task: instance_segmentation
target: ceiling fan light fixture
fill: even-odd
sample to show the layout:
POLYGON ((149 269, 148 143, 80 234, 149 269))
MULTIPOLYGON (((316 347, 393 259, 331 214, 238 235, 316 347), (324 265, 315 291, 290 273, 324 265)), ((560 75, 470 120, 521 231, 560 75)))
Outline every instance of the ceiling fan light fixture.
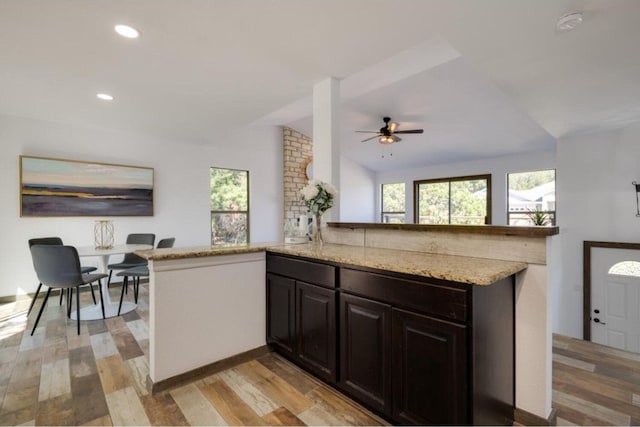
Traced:
POLYGON ((384 117, 383 120, 385 124, 379 131, 358 130, 354 132, 363 133, 373 133, 374 135, 361 141, 362 142, 366 142, 378 138, 378 142, 382 144, 389 144, 396 143, 403 140, 396 134, 419 134, 423 133, 423 129, 419 129, 397 130, 398 124, 394 122, 393 123, 389 117, 384 117))
POLYGON ((582 12, 572 12, 566 14, 559 18, 557 22, 556 27, 559 32, 567 32, 572 30, 579 26, 583 21, 583 16, 582 12))

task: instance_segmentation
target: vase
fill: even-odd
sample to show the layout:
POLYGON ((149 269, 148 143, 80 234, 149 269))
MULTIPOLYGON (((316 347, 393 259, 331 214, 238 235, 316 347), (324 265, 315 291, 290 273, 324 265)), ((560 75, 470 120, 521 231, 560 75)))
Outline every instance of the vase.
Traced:
POLYGON ((96 249, 109 249, 113 247, 114 241, 114 231, 113 222, 110 220, 99 220, 95 222, 94 231, 94 245, 96 249))
POLYGON ((323 244, 323 241, 321 229, 322 229, 321 224, 321 214, 316 212, 315 217, 315 232, 313 235, 313 240, 314 244, 321 245, 323 244))

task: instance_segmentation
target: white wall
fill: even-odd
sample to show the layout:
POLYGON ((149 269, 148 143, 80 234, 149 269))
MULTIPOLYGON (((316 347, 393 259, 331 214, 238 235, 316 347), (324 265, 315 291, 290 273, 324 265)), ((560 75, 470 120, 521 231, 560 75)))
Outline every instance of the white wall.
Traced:
POLYGON ((506 225, 506 200, 507 196, 506 179, 507 173, 552 169, 556 167, 556 151, 544 151, 487 159, 456 163, 425 166, 426 167, 397 171, 381 172, 377 174, 376 197, 376 212, 380 212, 380 192, 382 184, 404 182, 406 186, 406 223, 413 223, 413 181, 417 180, 487 174, 492 174, 492 224, 497 225, 506 225))
POLYGON ((226 137, 224 147, 207 148, 205 156, 208 160, 209 166, 230 168, 234 169, 249 170, 250 188, 250 241, 255 242, 268 242, 281 241, 283 237, 284 198, 283 193, 283 147, 282 128, 278 126, 256 126, 242 129, 235 133, 226 137))
POLYGON ((340 215, 339 221, 344 222, 376 222, 377 218, 375 201, 376 193, 375 173, 368 169, 344 157, 341 157, 340 170, 340 186, 339 190, 340 206, 340 215))
POLYGON ((640 126, 636 125, 617 132, 604 133, 558 140, 557 175, 558 223, 560 227, 563 273, 559 288, 554 290, 554 331, 566 335, 582 338, 583 270, 583 240, 631 242, 640 242, 640 218, 636 217, 636 196, 632 181, 640 182, 640 126))
POLYGON ((158 238, 176 236, 176 246, 208 245, 210 240, 209 187, 209 167, 214 166, 250 169, 251 189, 251 229, 252 241, 275 241, 282 235, 280 220, 282 216, 282 144, 281 129, 276 127, 250 129, 225 138, 225 149, 209 148, 154 138, 137 134, 71 126, 21 118, 0 116, 0 221, 3 244, 0 248, 0 267, 4 277, 0 284, 0 297, 35 291, 37 284, 31 261, 27 240, 32 237, 59 235, 65 243, 78 246, 93 244, 93 225, 96 217, 35 218, 20 218, 19 213, 19 154, 152 167, 155 169, 155 215, 151 217, 113 217, 116 242, 123 242, 127 234, 133 232, 154 232, 158 238), (253 144, 251 150, 246 149, 249 143, 253 144), (265 224, 280 224, 274 227, 265 224))

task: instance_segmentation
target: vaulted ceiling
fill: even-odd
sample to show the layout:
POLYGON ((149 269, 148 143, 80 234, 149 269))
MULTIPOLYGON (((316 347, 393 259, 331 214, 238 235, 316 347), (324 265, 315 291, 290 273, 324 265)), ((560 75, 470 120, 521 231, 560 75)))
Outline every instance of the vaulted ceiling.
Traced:
POLYGON ((640 121, 640 0, 305 0, 38 0, 1 0, 0 5, 0 114, 148 134, 183 143, 225 145, 225 134, 246 126, 269 124, 292 126, 311 135, 311 95, 314 84, 330 76, 341 80, 342 95, 340 140, 343 154, 375 171, 549 149, 559 137, 621 127, 640 121), (390 116, 403 128, 424 127, 424 134, 403 136, 403 141, 388 147, 374 141, 363 143, 355 130, 380 129, 383 116, 390 116), (583 13, 583 24, 571 32, 557 32, 555 25, 560 15, 577 10, 583 13), (112 30, 117 23, 126 23, 142 31, 139 40, 123 39, 112 30), (110 92, 116 99, 109 103, 95 99, 96 92, 110 92), (394 162, 381 157, 391 148, 394 162))

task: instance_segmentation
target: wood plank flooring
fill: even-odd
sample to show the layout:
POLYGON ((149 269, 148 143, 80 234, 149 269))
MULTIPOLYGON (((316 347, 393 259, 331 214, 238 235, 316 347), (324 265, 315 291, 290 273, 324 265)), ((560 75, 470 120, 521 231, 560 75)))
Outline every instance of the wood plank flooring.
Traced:
MULTIPOLYGON (((384 421, 275 354, 270 354, 185 385, 151 396, 145 386, 148 373, 148 294, 146 284, 141 285, 138 309, 121 317, 104 320, 81 322, 81 335, 77 335, 75 321, 66 319, 64 306, 60 307, 57 298, 51 298, 34 336, 30 336, 31 328, 42 300, 37 301, 29 320, 25 317, 30 301, 26 300, 0 305, 0 425, 387 425, 384 421)), ((119 287, 111 290, 114 299, 119 297, 119 287)), ((90 302, 88 292, 82 299, 83 305, 90 302)))
MULTIPOLYGON (((143 284, 140 291, 140 302, 137 310, 117 318, 81 323, 81 334, 77 336, 75 322, 67 319, 56 298, 51 300, 33 337, 29 335, 36 312, 27 320, 25 316, 29 299, 0 305, 0 425, 385 425, 382 420, 275 354, 267 355, 183 386, 150 396, 145 385, 148 372, 148 323, 147 286, 143 284)), ((559 425, 640 425, 640 355, 556 335, 553 339, 553 406, 557 411, 559 425)), ((119 298, 119 288, 113 288, 112 297, 119 298)), ((89 295, 84 294, 82 303, 88 303, 89 295)))
POLYGON ((553 341, 553 406, 557 411, 557 425, 640 425, 640 354, 631 353, 600 345, 554 334, 553 341))

